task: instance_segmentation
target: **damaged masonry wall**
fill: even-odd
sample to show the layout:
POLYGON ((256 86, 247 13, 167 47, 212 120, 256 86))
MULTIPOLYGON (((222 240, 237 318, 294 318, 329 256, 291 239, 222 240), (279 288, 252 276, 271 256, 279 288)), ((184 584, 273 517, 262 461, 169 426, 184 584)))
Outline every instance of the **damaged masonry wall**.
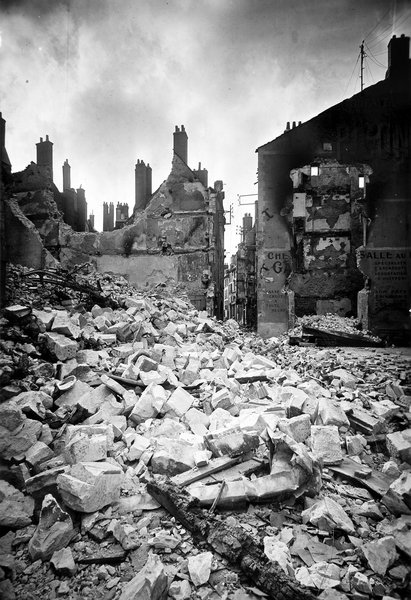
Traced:
MULTIPOLYGON (((54 214, 50 205, 44 213, 45 202, 37 203, 36 210, 41 213, 39 221, 30 211, 29 218, 38 226, 38 232, 30 227, 24 234, 37 242, 40 233, 45 247, 65 268, 88 261, 92 261, 100 272, 110 271, 123 275, 132 283, 142 289, 159 283, 174 282, 184 283, 191 300, 201 309, 208 308, 210 313, 218 313, 218 294, 215 290, 214 283, 223 271, 223 196, 222 187, 216 184, 217 190, 206 189, 184 162, 175 153, 170 175, 159 188, 144 211, 137 213, 132 223, 119 230, 100 233, 76 233, 54 214)), ((22 213, 21 220, 11 220, 7 238, 10 262, 38 268, 45 266, 40 252, 26 254, 27 243, 21 245, 14 229, 24 221, 22 213)), ((22 205, 13 199, 14 212, 25 211, 31 204, 22 205)))

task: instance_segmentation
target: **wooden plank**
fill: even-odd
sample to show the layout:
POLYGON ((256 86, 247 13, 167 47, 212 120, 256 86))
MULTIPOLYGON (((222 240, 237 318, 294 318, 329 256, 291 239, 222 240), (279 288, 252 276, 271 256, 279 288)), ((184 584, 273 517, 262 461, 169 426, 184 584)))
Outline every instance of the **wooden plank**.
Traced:
POLYGON ((366 478, 356 475, 361 469, 361 465, 348 457, 345 457, 342 463, 335 465, 328 465, 329 470, 344 476, 351 480, 355 481, 356 483, 381 497, 386 494, 392 481, 392 479, 376 471, 372 471, 370 476, 366 478))
POLYGON ((202 538, 211 546, 212 550, 224 558, 232 565, 241 569, 245 576, 251 579, 271 600, 315 600, 316 596, 306 587, 299 584, 296 580, 285 573, 278 564, 269 560, 265 554, 262 542, 256 543, 255 537, 247 533, 237 522, 229 524, 209 513, 198 508, 186 490, 176 487, 169 481, 162 483, 151 481, 147 485, 148 492, 188 530, 192 533, 195 538, 202 538))
POLYGON ((250 456, 250 452, 245 455, 234 457, 229 457, 225 456, 212 459, 209 464, 203 467, 197 467, 178 475, 174 476, 171 480, 172 484, 184 487, 218 472, 233 466, 241 462, 245 462, 250 456))

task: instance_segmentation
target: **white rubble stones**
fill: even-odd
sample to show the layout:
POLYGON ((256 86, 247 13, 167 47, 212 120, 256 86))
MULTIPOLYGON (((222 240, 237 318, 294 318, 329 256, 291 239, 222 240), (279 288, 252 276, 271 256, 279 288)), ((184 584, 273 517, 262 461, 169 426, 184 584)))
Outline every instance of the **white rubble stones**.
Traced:
POLYGON ((384 575, 389 567, 394 564, 398 556, 396 549, 395 541, 394 537, 387 536, 363 545, 361 549, 367 561, 370 568, 376 573, 380 575, 384 575))
POLYGON ((196 587, 201 586, 208 582, 209 578, 210 578, 213 555, 211 552, 203 552, 188 558, 188 569, 191 580, 196 587))
POLYGON ((347 435, 345 438, 346 448, 348 456, 357 456, 361 454, 364 450, 367 444, 367 442, 364 436, 358 434, 353 436, 347 435))
POLYGON ((320 530, 331 531, 335 529, 340 529, 350 534, 354 533, 355 529, 354 525, 352 521, 344 510, 339 504, 329 497, 324 498, 319 500, 310 507, 302 512, 303 523, 309 522, 317 526, 320 530))
POLYGON ((170 395, 170 392, 166 391, 162 386, 155 383, 150 383, 146 388, 137 401, 132 410, 129 418, 136 424, 140 424, 148 419, 155 418, 161 411, 164 405, 167 401, 170 395))
POLYGON ((345 426, 349 426, 349 421, 346 415, 343 411, 340 404, 336 401, 328 398, 319 398, 318 408, 317 425, 334 425, 338 427, 345 426))
POLYGON ((230 456, 235 456, 245 454, 250 451, 256 449, 260 443, 258 434, 255 432, 244 432, 239 426, 235 427, 220 429, 216 431, 207 433, 204 437, 204 441, 207 447, 212 453, 214 457, 220 457, 225 455, 230 456))
POLYGON ((169 588, 168 593, 169 597, 173 600, 186 600, 191 597, 191 587, 189 581, 183 579, 179 581, 176 580, 172 582, 169 588))
POLYGON ((43 501, 38 525, 29 543, 28 548, 32 561, 39 559, 43 561, 50 559, 54 552, 66 547, 75 535, 71 518, 68 513, 62 510, 57 502, 51 494, 47 494, 43 501))
POLYGON ((150 553, 146 564, 138 574, 125 585, 118 600, 165 600, 167 597, 168 583, 168 579, 162 562, 158 555, 150 553))
POLYGON ((123 523, 116 520, 113 529, 113 534, 115 538, 119 541, 124 550, 131 550, 135 549, 139 547, 141 543, 139 534, 137 530, 131 525, 127 523, 123 523))
POLYGON ((285 573, 287 575, 293 575, 294 571, 292 565, 292 560, 291 556, 290 551, 286 543, 273 536, 265 536, 263 540, 264 548, 264 552, 268 559, 273 562, 277 563, 285 573))
POLYGON ((315 425, 311 427, 311 447, 315 460, 322 460, 325 465, 340 463, 343 459, 340 438, 337 426, 323 426, 315 425))
POLYGON ((25 459, 28 464, 32 467, 38 467, 41 463, 53 458, 54 454, 53 450, 47 445, 41 441, 37 441, 32 445, 26 453, 25 459))
POLYGON ((297 442, 303 442, 310 436, 311 432, 311 425, 310 416, 307 414, 302 414, 288 419, 280 420, 278 424, 278 428, 283 432, 290 436, 297 442))
POLYGON ((51 327, 51 331, 62 334, 76 340, 80 337, 81 331, 78 325, 78 318, 76 323, 74 318, 70 318, 69 314, 65 311, 56 311, 54 319, 51 327))
POLYGON ((68 464, 74 464, 80 462, 90 462, 104 460, 107 456, 108 451, 112 448, 114 439, 113 427, 111 425, 99 424, 97 425, 70 425, 67 427, 64 454, 68 464))
POLYGON ((324 589, 333 588, 340 585, 340 568, 336 565, 332 563, 328 563, 324 561, 320 561, 308 568, 304 566, 296 569, 295 574, 296 579, 303 585, 323 590, 324 589))
POLYGON ((386 439, 387 449, 391 457, 399 459, 410 464, 411 464, 411 429, 407 429, 402 431, 398 431, 390 434, 387 434, 386 439))
POLYGON ((111 463, 106 461, 100 462, 88 462, 78 463, 71 467, 69 471, 58 476, 57 480, 58 488, 63 500, 68 507, 79 512, 91 513, 101 509, 106 506, 119 500, 121 486, 123 479, 123 472, 120 466, 111 463))
POLYGON ((47 346, 49 350, 58 360, 63 361, 75 358, 77 352, 78 346, 76 341, 65 336, 61 334, 53 332, 48 332, 44 334, 47 346))
POLYGON ((181 387, 177 387, 171 395, 163 406, 161 412, 169 417, 181 418, 190 410, 192 406, 194 401, 194 397, 188 392, 181 387))

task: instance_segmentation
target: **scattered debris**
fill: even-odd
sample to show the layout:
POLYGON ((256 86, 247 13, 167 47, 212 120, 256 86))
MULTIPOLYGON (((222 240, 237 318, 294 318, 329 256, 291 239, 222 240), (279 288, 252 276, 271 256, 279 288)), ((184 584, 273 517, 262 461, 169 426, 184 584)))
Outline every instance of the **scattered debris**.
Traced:
MULTIPOLYGON (((410 355, 384 348, 317 348, 308 341, 298 347, 289 343, 288 336, 264 340, 229 321, 221 323, 191 306, 182 288, 157 287, 144 294, 136 292, 123 277, 97 274, 89 264, 74 272, 35 272, 12 265, 8 275, 9 304, 0 318, 0 526, 0 596, 7 598, 89 598, 105 600, 154 599, 248 600, 266 596, 283 600, 323 598, 406 598, 410 591, 411 503, 410 426, 410 355)), ((321 322, 307 321, 303 325, 356 336, 345 320, 329 316, 321 322)))

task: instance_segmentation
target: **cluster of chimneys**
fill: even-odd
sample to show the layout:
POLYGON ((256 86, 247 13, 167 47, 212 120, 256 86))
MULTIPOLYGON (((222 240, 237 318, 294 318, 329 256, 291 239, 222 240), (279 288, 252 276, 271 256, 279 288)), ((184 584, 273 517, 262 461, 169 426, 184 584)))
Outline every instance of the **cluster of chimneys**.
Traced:
POLYGON ((287 120, 285 132, 289 131, 290 129, 294 129, 296 126, 300 126, 303 123, 300 121, 298 121, 298 125, 296 123, 296 121, 293 121, 292 123, 292 127, 290 127, 290 122, 288 121, 287 120))

